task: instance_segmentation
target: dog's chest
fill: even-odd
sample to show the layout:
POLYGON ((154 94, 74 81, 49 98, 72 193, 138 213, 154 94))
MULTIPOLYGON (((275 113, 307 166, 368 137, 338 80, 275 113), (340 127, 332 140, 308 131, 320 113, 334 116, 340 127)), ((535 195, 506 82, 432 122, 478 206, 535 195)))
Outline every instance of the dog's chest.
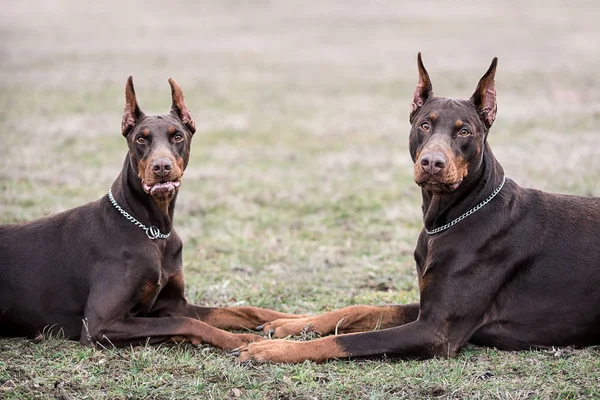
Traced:
POLYGON ((144 278, 136 294, 136 304, 132 310, 132 314, 137 315, 143 315, 149 313, 153 308, 159 298, 172 294, 173 290, 170 290, 173 282, 180 274, 181 268, 171 262, 170 265, 164 262, 152 269, 144 278))

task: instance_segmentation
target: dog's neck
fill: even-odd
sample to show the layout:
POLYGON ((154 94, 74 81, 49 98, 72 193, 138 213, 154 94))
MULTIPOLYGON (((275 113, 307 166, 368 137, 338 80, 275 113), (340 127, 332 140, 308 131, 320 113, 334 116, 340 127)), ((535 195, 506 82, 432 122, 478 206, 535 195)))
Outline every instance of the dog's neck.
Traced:
POLYGON ((422 203, 424 225, 429 230, 445 225, 477 205, 492 193, 501 183, 504 175, 504 171, 494 156, 487 142, 486 142, 481 166, 476 173, 471 176, 466 177, 461 185, 456 191, 449 193, 438 193, 422 189, 423 205, 422 203))
POLYGON ((140 179, 131 164, 129 154, 127 153, 121 173, 112 186, 112 192, 117 203, 135 218, 147 226, 155 226, 164 234, 171 232, 173 224, 174 210, 177 196, 177 192, 168 200, 158 202, 151 196, 144 191, 140 179))

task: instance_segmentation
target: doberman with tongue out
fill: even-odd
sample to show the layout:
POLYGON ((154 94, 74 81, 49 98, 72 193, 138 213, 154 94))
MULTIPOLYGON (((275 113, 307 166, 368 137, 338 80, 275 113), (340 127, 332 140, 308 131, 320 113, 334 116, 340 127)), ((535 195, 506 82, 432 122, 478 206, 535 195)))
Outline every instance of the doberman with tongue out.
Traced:
POLYGON ((306 328, 324 335, 336 332, 351 333, 302 342, 279 340, 252 343, 235 351, 241 361, 301 362, 305 360, 322 361, 335 358, 362 357, 454 357, 467 342, 509 350, 558 347, 600 345, 600 198, 569 196, 522 188, 504 175, 503 169, 492 153, 487 137, 497 112, 495 78, 497 59, 493 61, 469 100, 434 97, 431 80, 418 54, 419 81, 411 104, 409 148, 414 165, 414 179, 422 190, 424 227, 419 236, 415 252, 420 298, 419 303, 385 306, 352 306, 317 316, 297 319, 278 319, 259 328, 277 338, 297 334, 306 328))
POLYGON ((180 87, 174 79, 169 79, 172 95, 172 108, 170 114, 151 116, 144 114, 138 104, 132 80, 130 76, 126 84, 126 100, 121 129, 129 148, 121 173, 106 196, 97 201, 58 214, 21 224, 0 226, 0 336, 24 336, 42 340, 45 333, 58 333, 83 343, 122 346, 144 342, 188 341, 195 344, 206 343, 222 349, 232 349, 263 338, 253 334, 234 334, 224 330, 239 330, 280 318, 295 318, 291 315, 254 307, 215 308, 190 305, 184 295, 184 279, 182 261, 182 242, 173 228, 174 207, 184 171, 188 163, 195 124, 180 87))

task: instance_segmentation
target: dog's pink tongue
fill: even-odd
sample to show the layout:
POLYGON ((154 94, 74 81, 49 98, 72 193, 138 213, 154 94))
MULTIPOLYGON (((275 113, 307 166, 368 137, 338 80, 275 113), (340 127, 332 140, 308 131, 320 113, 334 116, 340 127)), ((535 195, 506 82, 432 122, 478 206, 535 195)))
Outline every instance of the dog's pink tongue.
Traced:
POLYGON ((461 180, 455 183, 450 186, 450 190, 453 191, 457 189, 461 184, 462 182, 462 178, 461 180))

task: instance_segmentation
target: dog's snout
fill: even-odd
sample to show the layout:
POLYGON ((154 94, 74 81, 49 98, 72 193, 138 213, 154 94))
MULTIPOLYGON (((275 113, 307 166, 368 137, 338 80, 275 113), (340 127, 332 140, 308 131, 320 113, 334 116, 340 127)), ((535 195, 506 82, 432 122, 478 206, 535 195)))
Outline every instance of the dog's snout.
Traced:
POLYGON ((162 177, 163 177, 169 174, 172 168, 173 164, 173 162, 167 158, 158 158, 152 162, 152 170, 157 176, 162 177))
POLYGON ((446 157, 442 153, 438 152, 431 152, 421 156, 420 163, 421 167, 424 172, 434 175, 444 170, 447 164, 446 157))

